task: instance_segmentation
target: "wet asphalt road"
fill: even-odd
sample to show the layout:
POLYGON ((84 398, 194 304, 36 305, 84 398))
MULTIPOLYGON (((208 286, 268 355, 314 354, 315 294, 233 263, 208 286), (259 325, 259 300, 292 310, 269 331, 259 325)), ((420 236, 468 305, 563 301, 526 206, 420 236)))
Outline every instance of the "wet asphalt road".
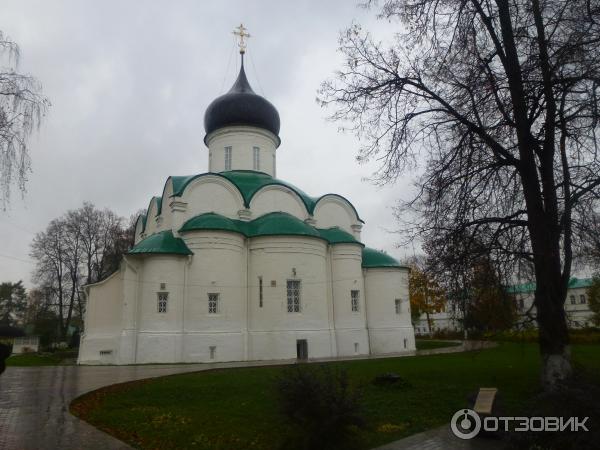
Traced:
POLYGON ((215 366, 206 364, 200 365, 148 366, 65 366, 43 367, 8 367, 0 377, 0 450, 75 449, 89 450, 100 449, 130 449, 127 445, 71 415, 69 411, 69 405, 72 400, 82 394, 107 385, 140 379, 208 369, 215 366))

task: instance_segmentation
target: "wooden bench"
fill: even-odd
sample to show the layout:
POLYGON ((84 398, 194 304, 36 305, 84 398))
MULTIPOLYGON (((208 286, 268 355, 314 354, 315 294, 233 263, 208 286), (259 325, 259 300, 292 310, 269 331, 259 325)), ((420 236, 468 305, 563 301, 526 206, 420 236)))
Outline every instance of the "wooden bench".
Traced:
POLYGON ((480 388, 474 405, 473 410, 479 414, 487 415, 491 415, 498 390, 497 388, 480 388))

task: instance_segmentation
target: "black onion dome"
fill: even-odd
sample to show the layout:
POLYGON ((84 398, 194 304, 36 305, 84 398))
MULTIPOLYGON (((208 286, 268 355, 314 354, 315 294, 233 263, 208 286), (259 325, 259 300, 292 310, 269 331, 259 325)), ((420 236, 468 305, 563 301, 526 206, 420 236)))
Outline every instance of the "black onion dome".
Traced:
POLYGON ((204 120, 205 131, 207 135, 216 130, 227 126, 242 125, 247 125, 265 129, 277 135, 280 129, 280 119, 276 108, 267 100, 253 91, 246 76, 242 59, 240 72, 232 88, 225 94, 215 99, 208 107, 205 113, 204 120))

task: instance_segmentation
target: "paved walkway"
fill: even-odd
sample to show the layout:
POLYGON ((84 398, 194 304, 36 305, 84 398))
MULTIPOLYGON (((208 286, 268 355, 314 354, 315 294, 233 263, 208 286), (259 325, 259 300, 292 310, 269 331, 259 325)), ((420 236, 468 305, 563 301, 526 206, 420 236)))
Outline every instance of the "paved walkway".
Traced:
MULTIPOLYGON (((102 366, 8 367, 0 377, 0 449, 6 450, 71 449, 99 450, 128 449, 127 445, 71 415, 69 411, 69 404, 75 398, 85 393, 108 385, 141 379, 164 376, 173 374, 222 368, 285 364, 290 361, 275 361, 271 362, 248 362, 172 365, 102 366)), ((489 342, 484 345, 474 344, 416 352, 418 354, 451 353, 488 347, 489 342)), ((461 449, 470 447, 452 447, 444 445, 436 447, 385 447, 387 450, 417 448, 461 449)), ((407 356, 415 354, 411 352, 395 356, 407 356)))
POLYGON ((128 381, 217 368, 246 366, 252 363, 223 363, 217 364, 163 365, 117 366, 60 366, 38 367, 8 367, 0 377, 0 450, 39 450, 43 449, 80 450, 97 450, 130 449, 127 445, 70 414, 69 405, 72 400, 82 394, 104 386, 128 381))
POLYGON ((373 450, 499 450, 505 448, 504 442, 488 438, 477 438, 469 440, 463 440, 456 437, 452 434, 449 424, 444 426, 413 435, 403 439, 379 447, 373 450))

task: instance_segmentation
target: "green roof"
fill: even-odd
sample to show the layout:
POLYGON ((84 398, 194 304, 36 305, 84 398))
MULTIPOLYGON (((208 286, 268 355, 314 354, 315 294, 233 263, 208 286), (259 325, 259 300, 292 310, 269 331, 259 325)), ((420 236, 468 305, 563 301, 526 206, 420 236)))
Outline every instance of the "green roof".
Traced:
POLYGON ((168 254, 191 255, 193 253, 181 238, 175 238, 170 230, 166 230, 152 235, 144 239, 134 246, 127 254, 168 254))
POLYGON ((287 235, 308 236, 323 239, 317 230, 313 227, 307 224, 301 220, 289 214, 280 212, 274 212, 263 215, 252 221, 246 223, 246 235, 254 237, 259 236, 287 235))
POLYGON ((205 213, 194 217, 185 222, 179 231, 183 232, 195 230, 220 230, 240 233, 247 237, 282 235, 308 236, 322 239, 331 244, 348 243, 362 244, 349 233, 336 227, 325 229, 318 229, 287 213, 281 212, 272 212, 248 222, 228 218, 216 213, 205 213))
POLYGON ((408 268, 400 264, 397 260, 385 253, 371 248, 365 247, 362 252, 362 267, 367 268, 408 268))
POLYGON ((337 194, 328 194, 318 197, 311 197, 303 191, 291 184, 273 177, 266 173, 248 170, 236 170, 217 173, 210 172, 191 176, 174 176, 170 177, 173 187, 173 196, 177 197, 182 195, 188 185, 197 178, 210 175, 222 177, 228 180, 236 186, 243 198, 245 207, 248 208, 253 197, 260 189, 270 185, 278 185, 286 187, 296 193, 301 199, 309 213, 313 214, 316 206, 320 199, 328 195, 336 196, 348 202, 354 211, 359 221, 363 222, 353 205, 344 197, 337 194))
POLYGON ((534 292, 536 287, 536 283, 523 283, 525 284, 513 285, 509 286, 506 288, 507 292, 513 294, 534 292))
POLYGON ((587 288, 587 287, 591 286, 593 280, 590 278, 586 278, 582 279, 574 277, 572 278, 571 278, 568 285, 568 289, 581 288, 587 288))
POLYGON ((219 230, 230 231, 245 234, 244 230, 239 226, 244 223, 242 221, 230 219, 219 214, 213 213, 205 213, 194 217, 186 221, 180 229, 179 231, 182 232, 196 230, 219 230))
MULTIPOLYGON (((153 201, 156 201, 157 205, 157 211, 155 215, 155 217, 160 215, 162 207, 162 197, 158 196, 153 196, 150 201, 146 210, 146 214, 144 214, 144 216, 148 216, 153 201)), ((144 220, 144 227, 143 229, 145 230, 147 220, 145 218, 144 220)))
MULTIPOLYGON (((527 283, 515 285, 508 286, 507 289, 508 292, 514 294, 527 293, 531 293, 535 292, 536 288, 536 283, 530 282, 532 283, 527 283)), ((580 278, 572 277, 568 284, 568 289, 585 288, 590 286, 592 282, 592 278, 580 278)))
POLYGON ((338 227, 334 227, 326 229, 317 229, 321 236, 325 239, 331 244, 352 243, 360 243, 349 233, 343 230, 338 227))
POLYGON ((137 229, 137 224, 140 220, 141 218, 142 222, 142 232, 145 230, 146 224, 147 219, 146 214, 140 214, 136 220, 136 227, 137 229))

